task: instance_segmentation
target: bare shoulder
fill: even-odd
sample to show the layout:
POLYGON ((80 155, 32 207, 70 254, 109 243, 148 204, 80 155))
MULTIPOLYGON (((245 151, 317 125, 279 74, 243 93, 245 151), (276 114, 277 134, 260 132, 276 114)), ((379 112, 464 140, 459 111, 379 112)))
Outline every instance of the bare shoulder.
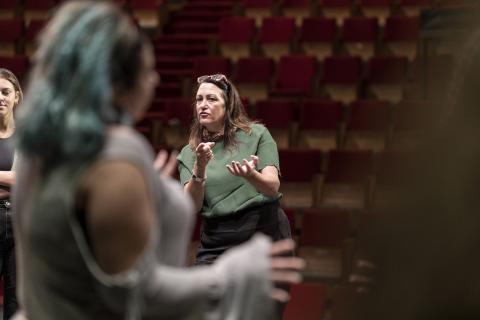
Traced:
POLYGON ((154 217, 150 193, 142 170, 131 162, 118 160, 113 161, 102 161, 95 164, 87 173, 81 183, 81 188, 85 201, 85 211, 88 228, 94 253, 100 266, 105 271, 111 273, 124 271, 131 267, 145 247, 149 239, 150 231, 154 217))

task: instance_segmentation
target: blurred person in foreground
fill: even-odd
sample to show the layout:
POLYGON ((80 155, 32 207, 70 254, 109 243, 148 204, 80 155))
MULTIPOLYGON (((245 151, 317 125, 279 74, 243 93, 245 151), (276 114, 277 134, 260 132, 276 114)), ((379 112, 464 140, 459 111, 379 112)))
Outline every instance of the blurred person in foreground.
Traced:
MULTIPOLYGON (((436 110, 440 118, 428 138, 415 153, 403 171, 408 173, 403 183, 403 188, 390 212, 385 211, 364 239, 370 251, 370 259, 378 265, 370 294, 365 296, 366 301, 355 318, 366 319, 414 320, 439 319, 480 319, 480 256, 476 253, 480 247, 480 164, 480 29, 473 33, 458 56, 445 106, 436 110)), ((432 121, 438 116, 432 113, 432 121)))
MULTIPOLYGON (((264 236, 258 236, 208 267, 185 269, 184 265, 194 217, 192 205, 177 183, 155 170, 153 153, 146 141, 131 128, 131 122, 140 119, 151 100, 158 81, 152 47, 126 15, 113 5, 106 2, 76 1, 63 4, 41 35, 39 48, 35 55, 23 113, 18 129, 19 158, 14 203, 14 227, 18 238, 20 319, 219 319, 268 319, 272 311, 271 296, 282 301, 288 299, 288 293, 272 287, 272 281, 291 283, 299 281, 299 270, 303 263, 298 259, 278 256, 294 247, 291 241, 272 243, 264 236)), ((162 163, 155 165, 161 171, 162 163)))
POLYGON ((21 102, 23 96, 19 81, 11 71, 0 67, 0 269, 1 271, 0 276, 3 277, 4 294, 3 299, 3 319, 10 319, 18 307, 16 296, 16 278, 15 245, 12 223, 11 206, 11 189, 15 182, 14 159, 14 137, 15 125, 14 110, 21 102))

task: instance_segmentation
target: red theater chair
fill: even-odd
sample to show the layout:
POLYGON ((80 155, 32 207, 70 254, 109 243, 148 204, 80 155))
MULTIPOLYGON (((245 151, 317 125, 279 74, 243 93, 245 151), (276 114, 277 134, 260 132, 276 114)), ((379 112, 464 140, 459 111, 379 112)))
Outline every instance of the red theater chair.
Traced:
POLYGON ((320 4, 322 11, 323 16, 330 18, 334 18, 339 26, 343 25, 343 20, 351 15, 353 4, 353 0, 322 0, 320 4))
POLYGON ((366 80, 370 91, 379 99, 393 102, 397 102, 401 100, 403 96, 403 88, 406 77, 408 60, 404 57, 375 57, 369 60, 367 79, 366 80))
POLYGON ((274 95, 311 96, 313 93, 317 70, 317 63, 314 57, 301 55, 295 56, 285 56, 281 58, 277 66, 277 75, 274 87, 270 94, 274 95))
POLYGON ((290 294, 291 298, 286 306, 283 318, 283 320, 314 320, 323 319, 325 310, 325 306, 327 295, 327 291, 325 285, 318 283, 302 283, 291 286, 290 294))
POLYGON ((255 34, 255 22, 253 18, 243 17, 231 17, 222 19, 219 26, 219 43, 222 56, 230 58, 234 62, 241 58, 249 57, 250 55, 252 41, 255 34))
POLYGON ((295 127, 294 121, 296 121, 297 115, 297 111, 295 103, 289 101, 267 100, 257 101, 255 107, 256 113, 256 118, 268 128, 278 147, 283 149, 292 147, 292 143, 295 127))
POLYGON ((360 85, 362 69, 362 63, 360 57, 329 57, 324 60, 323 75, 323 83, 326 91, 332 100, 342 101, 344 103, 350 103, 358 98, 359 85, 360 85))
POLYGON ((384 43, 395 56, 405 56, 411 61, 416 58, 417 52, 417 46, 419 31, 419 22, 417 17, 410 17, 396 16, 387 18, 385 28, 383 40, 384 43))
POLYGON ((294 18, 286 17, 270 17, 264 19, 259 32, 259 42, 262 48, 262 50, 265 56, 272 58, 277 61, 283 56, 288 55, 290 52, 291 44, 295 30, 295 22, 294 18))
POLYGON ((271 80, 274 69, 274 63, 272 59, 263 57, 251 57, 247 58, 242 58, 237 62, 234 82, 242 97, 248 97, 249 100, 254 103, 258 100, 266 99, 271 86, 271 80))
POLYGON ((298 128, 298 146, 302 148, 318 149, 324 151, 339 148, 345 129, 345 125, 343 121, 343 106, 341 102, 328 100, 306 100, 300 107, 300 116, 298 128))
POLYGON ((23 30, 24 32, 23 24, 23 20, 19 18, 4 18, 0 20, 0 30, 2 30, 0 34, 0 55, 5 56, 9 56, 11 57, 20 54, 21 45, 21 41, 23 37, 23 30))
POLYGON ((255 19, 255 23, 258 28, 261 24, 263 19, 272 15, 272 11, 274 8, 274 0, 243 0, 242 4, 244 8, 245 16, 255 19))
POLYGON ((327 56, 331 56, 333 49, 336 36, 336 24, 334 18, 314 17, 309 18, 305 18, 300 28, 299 41, 301 47, 304 53, 308 55, 315 56, 318 60, 323 61, 327 56))
POLYGON ((385 24, 386 18, 390 15, 391 7, 395 2, 395 0, 360 0, 360 9, 365 17, 373 18, 377 18, 379 22, 379 25, 383 27, 385 24))
POLYGON ((376 18, 352 17, 345 19, 341 34, 341 40, 350 56, 360 56, 363 60, 367 60, 375 55, 375 51, 378 29, 378 23, 376 18))
POLYGON ((385 101, 371 100, 359 100, 350 104, 348 111, 348 115, 346 142, 346 149, 353 149, 372 150, 379 151, 385 149, 388 145, 389 139, 393 130, 393 123, 391 123, 391 110, 389 102, 385 101))
POLYGON ((322 152, 318 150, 296 149, 279 149, 281 180, 280 192, 283 192, 282 206, 292 208, 311 208, 319 194, 319 188, 321 180, 322 162, 322 152))
POLYGON ((305 259, 307 267, 304 273, 306 277, 318 280, 334 279, 339 280, 344 279, 349 272, 353 245, 352 239, 350 237, 350 218, 348 210, 318 208, 320 209, 307 209, 303 211, 299 243, 298 255, 305 259))
POLYGON ((360 208, 369 207, 371 200, 371 192, 373 180, 373 152, 369 150, 330 150, 328 157, 328 165, 326 170, 321 188, 321 196, 319 202, 320 206, 351 208, 360 208))

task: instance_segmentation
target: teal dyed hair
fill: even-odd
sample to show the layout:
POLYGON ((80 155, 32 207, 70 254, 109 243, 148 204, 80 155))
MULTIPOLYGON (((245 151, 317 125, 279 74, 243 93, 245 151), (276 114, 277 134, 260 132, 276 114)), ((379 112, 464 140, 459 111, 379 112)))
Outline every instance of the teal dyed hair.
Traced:
POLYGON ((142 61, 141 52, 144 45, 144 39, 128 17, 113 5, 105 2, 76 1, 67 3, 58 10, 41 35, 39 47, 34 57, 33 67, 17 129, 18 147, 24 154, 40 159, 45 172, 62 164, 79 165, 91 162, 103 147, 107 125, 128 122, 128 115, 114 105, 113 95, 116 90, 124 90, 136 84, 142 61))

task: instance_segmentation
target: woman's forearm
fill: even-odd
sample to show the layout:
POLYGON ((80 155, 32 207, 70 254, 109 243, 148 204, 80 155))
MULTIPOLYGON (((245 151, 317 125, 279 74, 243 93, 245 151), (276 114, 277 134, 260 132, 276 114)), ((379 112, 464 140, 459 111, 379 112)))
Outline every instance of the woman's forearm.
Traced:
POLYGON ((269 172, 259 172, 255 170, 249 175, 245 177, 248 182, 255 187, 257 191, 265 195, 270 197, 274 197, 278 192, 280 186, 280 182, 277 175, 269 172))
POLYGON ((203 205, 204 193, 204 187, 203 183, 193 181, 191 178, 187 184, 186 182, 184 189, 191 197, 194 203, 195 209, 196 212, 200 211, 203 205))
POLYGON ((0 171, 0 185, 10 187, 14 185, 15 181, 15 172, 13 171, 0 171))
MULTIPOLYGON (((191 178, 185 185, 184 190, 189 193, 192 198, 197 212, 200 211, 203 205, 205 188, 204 186, 204 182, 199 182, 195 181, 191 178)), ((206 166, 199 165, 195 162, 193 170, 194 175, 200 178, 206 178, 205 174, 206 166)))

